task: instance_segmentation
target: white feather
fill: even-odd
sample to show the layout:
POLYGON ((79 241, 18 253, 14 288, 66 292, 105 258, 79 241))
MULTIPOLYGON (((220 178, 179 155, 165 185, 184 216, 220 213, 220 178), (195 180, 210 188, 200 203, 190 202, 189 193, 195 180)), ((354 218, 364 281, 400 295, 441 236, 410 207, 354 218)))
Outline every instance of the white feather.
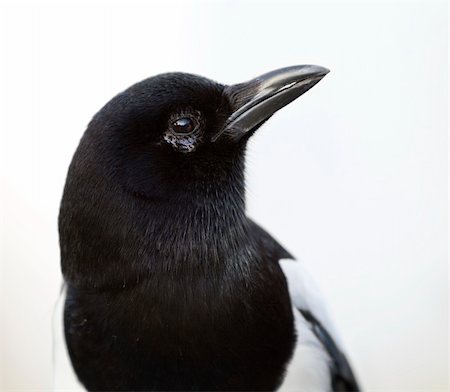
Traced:
POLYGON ((300 309, 310 311, 328 332, 333 338, 335 342, 338 346, 342 347, 341 341, 336 331, 336 329, 328 313, 325 301, 320 290, 315 281, 301 260, 281 259, 280 264, 288 283, 288 287, 293 306, 300 309))
POLYGON ((320 291, 301 261, 296 261, 289 259, 281 259, 280 263, 287 280, 292 303, 297 334, 297 342, 294 354, 287 368, 285 378, 279 390, 285 392, 319 392, 331 390, 330 357, 311 329, 311 325, 297 309, 307 310, 314 316, 338 343, 338 339, 333 325, 328 314, 320 291))
POLYGON ((303 317, 296 308, 293 309, 297 334, 297 341, 295 350, 292 358, 286 369, 286 374, 282 384, 277 391, 281 392, 322 392, 331 391, 331 379, 329 365, 330 359, 323 347, 312 331, 310 325, 303 317))

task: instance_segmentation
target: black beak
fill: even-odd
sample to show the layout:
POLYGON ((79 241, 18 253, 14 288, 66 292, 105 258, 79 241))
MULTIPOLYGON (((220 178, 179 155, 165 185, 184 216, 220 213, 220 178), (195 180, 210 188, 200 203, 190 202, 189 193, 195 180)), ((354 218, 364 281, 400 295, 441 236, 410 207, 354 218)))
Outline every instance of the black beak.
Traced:
POLYGON ((233 108, 233 112, 227 120, 222 130, 213 136, 212 141, 216 141, 221 135, 225 135, 234 140, 238 140, 245 134, 264 122, 277 111, 297 98, 307 91, 321 80, 330 71, 323 67, 312 65, 301 65, 288 67, 272 71, 247 82, 226 87, 225 91, 233 108))

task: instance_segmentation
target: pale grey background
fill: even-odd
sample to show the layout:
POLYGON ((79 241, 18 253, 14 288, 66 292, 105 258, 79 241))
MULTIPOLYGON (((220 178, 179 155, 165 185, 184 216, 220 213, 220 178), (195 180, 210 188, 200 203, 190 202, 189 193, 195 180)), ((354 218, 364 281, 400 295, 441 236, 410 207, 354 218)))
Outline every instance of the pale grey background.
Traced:
POLYGON ((236 83, 281 66, 306 63, 324 65, 332 72, 311 91, 272 118, 253 139, 248 156, 248 212, 309 266, 325 293, 361 383, 367 391, 439 391, 448 389, 448 329, 447 208, 448 12, 446 2, 233 2, 127 2, 101 1, 24 3, 19 1, 0 8, 0 114, 1 279, 0 390, 48 390, 51 385, 51 343, 50 318, 61 280, 56 220, 67 167, 81 135, 92 115, 111 97, 134 82, 157 73, 176 70, 201 74, 225 83, 236 83))

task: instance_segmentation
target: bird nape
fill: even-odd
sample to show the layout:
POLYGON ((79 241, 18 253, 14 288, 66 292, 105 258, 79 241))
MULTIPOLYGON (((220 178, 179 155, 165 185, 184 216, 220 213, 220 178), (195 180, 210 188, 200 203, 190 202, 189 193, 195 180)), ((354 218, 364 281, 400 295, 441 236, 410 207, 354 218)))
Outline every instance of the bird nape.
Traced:
POLYGON ((65 282, 63 315, 65 340, 71 364, 78 379, 87 390, 273 390, 284 387, 293 390, 357 390, 356 382, 316 293, 309 292, 310 284, 305 282, 301 263, 285 260, 293 257, 265 231, 246 216, 244 171, 245 151, 248 138, 274 113, 307 91, 325 76, 329 70, 318 66, 304 65, 279 69, 244 83, 226 86, 196 75, 177 73, 162 74, 135 84, 109 101, 93 118, 83 136, 70 165, 60 209, 59 226, 62 270, 65 282))

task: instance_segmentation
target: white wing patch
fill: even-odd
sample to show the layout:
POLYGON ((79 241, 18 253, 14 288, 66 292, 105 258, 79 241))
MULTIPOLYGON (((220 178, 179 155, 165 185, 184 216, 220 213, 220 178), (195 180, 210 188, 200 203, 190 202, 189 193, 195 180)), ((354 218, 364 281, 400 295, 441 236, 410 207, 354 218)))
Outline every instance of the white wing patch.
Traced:
POLYGON ((297 344, 292 358, 286 370, 286 375, 284 381, 277 391, 284 392, 320 392, 331 391, 331 380, 329 364, 330 358, 320 342, 311 330, 310 324, 306 321, 298 310, 295 308, 293 309, 297 334, 297 344))
POLYGON ((86 391, 79 381, 73 369, 67 349, 65 338, 63 320, 64 307, 66 296, 66 288, 64 284, 54 310, 53 319, 53 391, 70 391, 77 392, 86 391))
POLYGON ((331 359, 327 352, 312 330, 311 325, 298 310, 299 309, 311 312, 333 337, 338 342, 339 340, 327 312, 321 294, 313 280, 301 261, 296 261, 289 259, 281 259, 280 265, 287 279, 289 291, 294 308, 295 324, 297 332, 297 345, 292 359, 287 368, 286 376, 279 390, 288 392, 305 392, 328 391, 332 390, 330 367, 331 359))
POLYGON ((305 267, 303 262, 299 260, 285 259, 280 259, 280 265, 287 280, 292 303, 296 308, 310 311, 323 326, 333 338, 337 345, 342 347, 341 339, 338 335, 327 311, 326 305, 321 292, 313 278, 305 267))

